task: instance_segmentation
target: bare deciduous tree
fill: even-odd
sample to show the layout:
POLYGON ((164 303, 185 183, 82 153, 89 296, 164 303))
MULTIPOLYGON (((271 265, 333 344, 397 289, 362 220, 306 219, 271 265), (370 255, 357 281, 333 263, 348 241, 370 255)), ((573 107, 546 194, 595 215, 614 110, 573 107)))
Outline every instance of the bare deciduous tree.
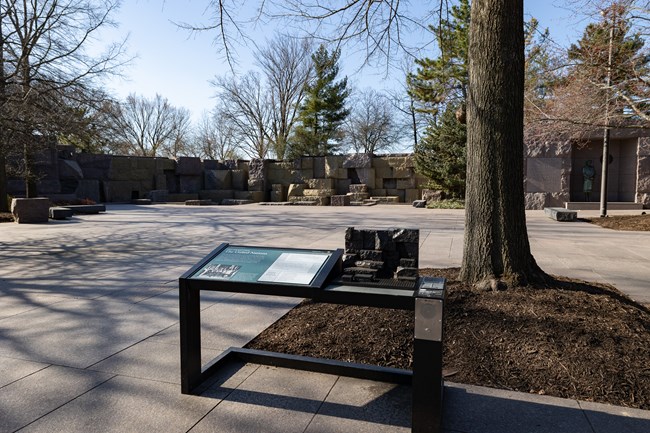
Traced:
POLYGON ((267 158, 270 148, 269 120, 271 117, 272 107, 269 96, 258 73, 249 72, 240 78, 230 77, 218 77, 213 83, 218 92, 217 97, 221 99, 224 109, 223 114, 235 127, 238 135, 242 140, 241 151, 251 158, 267 158))
POLYGON ((210 114, 204 113, 197 127, 195 140, 196 142, 195 146, 201 157, 214 160, 229 160, 238 158, 238 138, 235 127, 225 112, 223 106, 218 106, 210 114))
POLYGON ((115 126, 114 132, 123 146, 123 150, 132 155, 156 157, 154 156, 169 156, 174 157, 184 154, 183 147, 188 138, 190 122, 190 115, 188 109, 173 107, 167 99, 158 94, 153 98, 149 99, 145 97, 132 94, 122 103, 117 106, 115 126))
MULTIPOLYGON (((119 1, 73 0, 1 0, 0 5, 0 134, 0 164, 4 164, 5 154, 18 152, 16 144, 21 144, 27 197, 35 196, 35 173, 31 170, 33 156, 39 143, 46 142, 42 137, 49 137, 65 131, 68 126, 66 111, 61 109, 70 99, 91 97, 88 102, 98 93, 88 91, 98 78, 118 71, 123 64, 123 44, 110 44, 102 54, 92 56, 88 52, 88 47, 100 30, 113 24, 109 17, 119 5, 119 1)), ((4 207, 4 187, 6 180, 0 176, 0 207, 4 207)))
POLYGON ((258 53, 258 62, 266 79, 270 101, 273 108, 270 114, 270 122, 268 132, 270 144, 277 158, 282 160, 286 155, 287 143, 297 117, 298 109, 305 93, 305 85, 310 78, 312 65, 311 54, 313 47, 310 40, 281 35, 272 40, 262 49, 258 53))
POLYGON ((386 151, 398 145, 400 140, 404 135, 404 129, 396 123, 394 107, 388 97, 372 89, 366 89, 353 96, 351 110, 344 124, 345 136, 354 152, 372 154, 382 151, 386 151))

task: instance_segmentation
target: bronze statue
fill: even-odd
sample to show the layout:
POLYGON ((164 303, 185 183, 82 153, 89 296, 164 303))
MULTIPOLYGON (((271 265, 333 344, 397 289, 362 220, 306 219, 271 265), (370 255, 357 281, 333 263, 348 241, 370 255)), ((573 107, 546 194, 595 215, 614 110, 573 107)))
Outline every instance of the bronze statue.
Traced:
POLYGON ((595 178, 595 171, 592 160, 587 160, 582 170, 583 176, 583 187, 584 197, 585 201, 590 201, 591 199, 590 197, 593 186, 593 182, 595 178))

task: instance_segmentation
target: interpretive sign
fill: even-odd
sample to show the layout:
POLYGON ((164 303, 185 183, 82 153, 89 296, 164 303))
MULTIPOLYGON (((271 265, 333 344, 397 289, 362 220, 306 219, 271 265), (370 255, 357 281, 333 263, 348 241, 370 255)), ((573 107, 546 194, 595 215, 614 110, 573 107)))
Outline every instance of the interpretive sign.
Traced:
POLYGON ((331 252, 319 250, 293 250, 273 248, 237 246, 229 245, 200 268, 192 275, 192 279, 226 280, 231 281, 253 283, 257 282, 266 283, 309 285, 314 279, 325 263, 332 256, 331 252))

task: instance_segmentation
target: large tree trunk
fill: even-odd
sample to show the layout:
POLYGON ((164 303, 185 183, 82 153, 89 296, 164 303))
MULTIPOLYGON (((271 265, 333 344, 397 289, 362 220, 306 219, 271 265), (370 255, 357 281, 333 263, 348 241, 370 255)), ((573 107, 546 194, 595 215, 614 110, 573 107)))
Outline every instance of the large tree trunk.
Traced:
POLYGON ((523 0, 473 0, 471 8, 471 20, 469 54, 469 91, 467 107, 467 180, 465 236, 461 278, 465 281, 494 288, 505 282, 508 286, 525 284, 545 277, 531 254, 526 228, 523 183, 523 125, 524 55, 523 0))
POLYGON ((6 160, 6 158, 0 149, 0 212, 9 212, 9 208, 7 190, 6 160))

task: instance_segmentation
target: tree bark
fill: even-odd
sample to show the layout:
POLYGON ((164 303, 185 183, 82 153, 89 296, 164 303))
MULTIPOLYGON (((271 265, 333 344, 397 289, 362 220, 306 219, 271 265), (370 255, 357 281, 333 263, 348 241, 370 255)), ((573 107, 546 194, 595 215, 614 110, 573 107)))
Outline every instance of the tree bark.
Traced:
POLYGON ((471 8, 471 20, 469 54, 469 92, 467 106, 467 181, 465 234, 461 279, 485 287, 517 286, 545 278, 545 274, 537 265, 531 253, 526 226, 523 181, 524 24, 523 19, 523 0, 473 0, 471 8))
POLYGON ((0 212, 9 212, 9 207, 7 191, 7 186, 6 163, 6 158, 0 149, 0 212))

